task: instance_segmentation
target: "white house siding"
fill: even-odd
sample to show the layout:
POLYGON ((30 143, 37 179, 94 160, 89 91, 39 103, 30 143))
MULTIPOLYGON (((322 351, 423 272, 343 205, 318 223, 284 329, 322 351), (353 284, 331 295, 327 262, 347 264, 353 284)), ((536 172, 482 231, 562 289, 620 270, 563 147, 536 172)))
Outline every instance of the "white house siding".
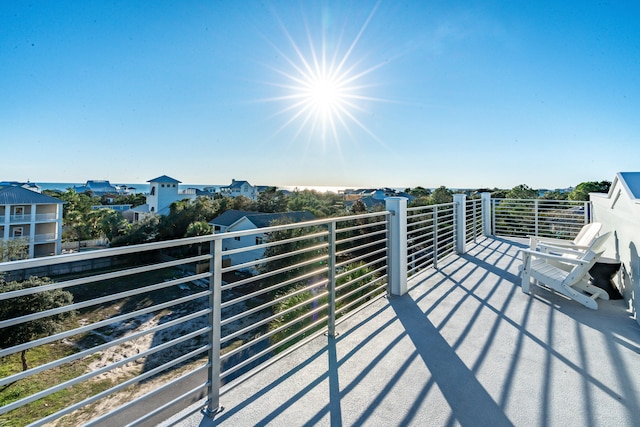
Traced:
MULTIPOLYGON (((253 246, 256 244, 256 239, 265 239, 265 233, 256 232, 258 233, 245 236, 227 238, 223 240, 223 250, 229 250, 253 246)), ((230 259, 234 265, 241 264, 261 259, 264 255, 264 249, 256 249, 224 257, 223 259, 230 259)), ((228 232, 250 230, 258 230, 258 228, 250 221, 245 217, 243 217, 231 227, 226 228, 223 232, 228 232)), ((248 269, 256 273, 256 267, 248 269)))
POLYGON ((602 233, 613 231, 614 238, 607 241, 607 248, 603 256, 618 259, 622 265, 617 280, 617 284, 639 324, 640 302, 640 199, 636 198, 625 182, 625 174, 618 174, 608 194, 604 195, 596 193, 590 194, 590 199, 593 205, 593 212, 594 220, 603 224, 602 233))
POLYGON ((62 201, 35 193, 20 187, 14 187, 10 188, 4 187, 4 192, 13 192, 16 202, 0 204, 0 240, 7 240, 19 237, 25 240, 28 244, 28 258, 61 254, 62 220, 63 214, 62 201), (35 197, 32 204, 28 202, 35 197))

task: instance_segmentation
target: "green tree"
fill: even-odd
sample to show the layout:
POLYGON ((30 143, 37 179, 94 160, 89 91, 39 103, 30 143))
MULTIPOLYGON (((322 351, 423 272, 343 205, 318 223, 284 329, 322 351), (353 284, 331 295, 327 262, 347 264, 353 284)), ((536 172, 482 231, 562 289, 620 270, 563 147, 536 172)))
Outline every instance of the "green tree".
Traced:
POLYGON ((238 196, 236 197, 231 197, 231 205, 230 209, 251 211, 255 210, 255 203, 250 199, 245 196, 238 196))
POLYGON ((319 192, 315 190, 296 190, 288 195, 287 209, 290 211, 301 211, 305 210, 309 211, 319 218, 336 216, 344 214, 344 203, 342 195, 332 192, 319 192))
POLYGON ((439 186, 441 187, 436 188, 431 195, 431 204, 440 204, 449 203, 453 202, 453 192, 449 189, 444 186, 439 186))
POLYGON ((201 236, 205 235, 212 234, 212 226, 205 221, 197 221, 190 224, 187 228, 185 235, 185 237, 190 237, 201 236))
POLYGON ((538 191, 531 188, 524 184, 522 184, 513 188, 506 193, 506 198, 519 199, 534 199, 538 198, 538 191))
POLYGON ((153 242, 158 240, 160 233, 160 221, 157 215, 149 215, 142 220, 131 225, 126 233, 121 235, 115 236, 111 242, 111 246, 120 246, 138 244, 153 242))
MULTIPOLYGON (((0 320, 11 319, 48 310, 66 306, 72 304, 73 298, 70 292, 59 289, 55 289, 17 297, 0 303, 0 320)), ((65 320, 72 316, 73 312, 65 312, 7 327, 0 334, 0 347, 6 348, 22 344, 44 336, 50 335, 57 332, 65 320)), ((0 294, 23 289, 46 285, 53 283, 49 278, 32 276, 28 280, 20 282, 15 281, 7 282, 0 276, 0 294)), ((23 370, 27 371, 28 365, 26 354, 26 350, 22 350, 21 357, 23 370)))
POLYGON ((91 227, 87 222, 87 217, 91 211, 91 206, 95 204, 99 204, 99 198, 95 198, 86 193, 76 193, 74 189, 70 189, 65 192, 59 193, 56 197, 66 202, 63 206, 63 241, 75 241, 91 239, 91 227))
POLYGON ((101 215, 98 225, 100 231, 110 242, 117 236, 126 234, 130 227, 129 223, 120 212, 109 209, 100 209, 101 215))
POLYGON ((146 196, 142 193, 136 193, 134 194, 109 196, 104 196, 100 197, 100 204, 105 205, 131 205, 134 207, 142 205, 146 203, 146 196), (107 198, 112 198, 113 200, 111 203, 107 198))
POLYGON ((425 198, 430 196, 431 194, 431 190, 420 186, 417 186, 419 187, 405 189, 405 192, 417 198, 425 197, 425 198))
POLYGON ((589 201, 589 193, 595 192, 602 193, 608 193, 612 182, 606 181, 601 181, 599 182, 585 182, 578 184, 572 192, 568 196, 569 200, 582 201, 589 201))
POLYGON ((17 239, 0 240, 0 262, 7 261, 11 261, 28 258, 28 241, 24 238, 15 238, 17 239))
POLYGON ((270 187, 259 193, 255 208, 258 212, 273 213, 286 212, 287 208, 287 197, 283 191, 279 190, 275 187, 270 187))
POLYGON ((508 192, 507 190, 499 189, 495 189, 491 191, 491 198, 498 199, 502 199, 507 198, 507 194, 508 192))
POLYGON ((564 192, 554 191, 546 191, 541 197, 542 199, 549 200, 567 200, 568 196, 568 193, 564 192))
POLYGON ((363 201, 360 199, 356 199, 350 209, 351 214, 360 214, 365 213, 367 212, 367 208, 363 201))
POLYGON ((202 221, 206 223, 218 215, 216 208, 220 206, 208 197, 198 197, 195 199, 186 199, 175 202, 171 204, 169 214, 160 218, 160 232, 159 239, 162 240, 180 238, 185 237, 190 224, 202 221))

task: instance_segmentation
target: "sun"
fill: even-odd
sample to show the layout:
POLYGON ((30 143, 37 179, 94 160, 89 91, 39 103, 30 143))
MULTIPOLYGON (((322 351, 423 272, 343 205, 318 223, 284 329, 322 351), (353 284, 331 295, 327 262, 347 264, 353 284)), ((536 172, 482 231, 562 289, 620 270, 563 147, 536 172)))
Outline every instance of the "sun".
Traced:
POLYGON ((339 82, 333 79, 322 76, 320 76, 310 83, 307 94, 309 103, 313 105, 321 114, 325 115, 337 110, 344 102, 342 98, 343 94, 340 90, 341 86, 339 82))
POLYGON ((349 44, 344 42, 342 35, 329 43, 330 38, 324 31, 316 37, 312 37, 310 29, 306 26, 306 37, 296 39, 281 21, 280 26, 290 45, 281 47, 269 42, 280 58, 284 59, 284 66, 268 66, 280 76, 279 81, 269 83, 279 89, 280 94, 267 100, 281 103, 283 107, 274 114, 286 118, 276 134, 290 127, 296 129, 294 139, 306 132, 310 140, 319 140, 325 143, 330 140, 339 145, 345 135, 353 136, 354 130, 360 130, 377 140, 375 136, 360 118, 365 111, 364 102, 381 100, 371 96, 366 92, 374 85, 366 77, 384 64, 363 67, 363 60, 354 60, 356 48, 378 7, 377 3, 349 44))

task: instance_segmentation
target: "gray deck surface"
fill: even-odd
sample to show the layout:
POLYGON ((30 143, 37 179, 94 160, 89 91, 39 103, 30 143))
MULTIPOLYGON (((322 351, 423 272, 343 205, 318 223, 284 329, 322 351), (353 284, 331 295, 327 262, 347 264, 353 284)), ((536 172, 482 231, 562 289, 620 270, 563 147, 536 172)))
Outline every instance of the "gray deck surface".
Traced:
POLYGON ((534 285, 531 296, 522 293, 519 287, 517 250, 525 241, 483 238, 476 244, 471 244, 465 256, 452 256, 440 262, 438 270, 430 269, 411 280, 409 293, 405 296, 380 299, 339 325, 337 338, 320 337, 221 396, 222 411, 213 419, 203 416, 195 406, 166 421, 166 425, 189 426, 506 426, 640 426, 640 327, 630 316, 624 300, 599 301, 599 310, 594 311, 534 285))

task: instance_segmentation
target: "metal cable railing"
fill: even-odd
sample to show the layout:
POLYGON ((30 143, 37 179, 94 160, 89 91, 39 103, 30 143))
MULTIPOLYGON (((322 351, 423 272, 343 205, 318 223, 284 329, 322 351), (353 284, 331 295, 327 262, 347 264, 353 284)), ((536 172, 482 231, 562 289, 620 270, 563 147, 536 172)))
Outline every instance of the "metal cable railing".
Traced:
POLYGON ((411 208, 407 208, 407 273, 410 278, 429 266, 437 267, 437 261, 454 252, 455 246, 455 226, 454 203, 442 204, 411 208))
POLYGON ((517 237, 525 237, 530 235, 568 239, 572 239, 584 225, 590 222, 590 202, 580 201, 533 199, 492 199, 492 224, 493 234, 498 235, 517 237))
POLYGON ((0 419, 20 419, 22 424, 43 425, 66 417, 74 418, 74 424, 127 423, 149 422, 150 414, 137 418, 135 407, 152 398, 158 414, 173 404, 183 404, 187 396, 208 396, 209 408, 217 408, 220 393, 322 333, 334 334, 336 324, 376 299, 387 294, 388 212, 375 213, 294 224, 283 224, 265 228, 0 264, 5 292, 0 293, 0 333, 19 332, 23 334, 53 319, 58 329, 44 332, 0 349, 0 358, 28 358, 44 348, 55 349, 49 359, 27 364, 26 369, 0 377, 0 387, 21 387, 29 382, 30 391, 0 406, 0 419), (54 301, 44 309, 31 312, 21 305, 41 299, 54 301), (15 306, 21 315, 13 315, 5 308, 15 306))

